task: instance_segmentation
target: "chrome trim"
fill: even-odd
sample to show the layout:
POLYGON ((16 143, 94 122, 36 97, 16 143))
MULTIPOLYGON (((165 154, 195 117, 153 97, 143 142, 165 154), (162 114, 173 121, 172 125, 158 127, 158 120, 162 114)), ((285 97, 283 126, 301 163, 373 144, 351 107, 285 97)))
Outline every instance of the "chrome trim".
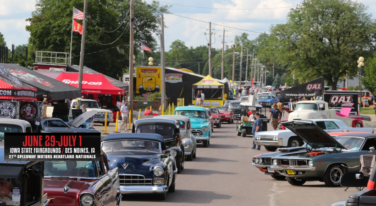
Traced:
POLYGON ((253 166, 260 167, 269 167, 273 165, 262 165, 254 163, 252 163, 253 166))
POLYGON ((189 155, 193 152, 185 152, 185 155, 189 155))
POLYGON ((281 165, 275 166, 273 165, 269 168, 276 170, 284 170, 289 169, 297 171, 315 171, 316 169, 316 167, 310 167, 294 166, 279 166, 281 165))
POLYGON ((120 186, 120 194, 156 194, 167 193, 168 191, 168 187, 165 185, 161 185, 163 186, 120 186))
POLYGON ((120 186, 124 186, 147 185, 152 185, 153 183, 153 179, 151 178, 145 178, 145 176, 144 175, 134 174, 119 174, 119 184, 120 186), (129 178, 126 178, 127 177, 129 178))
MULTIPOLYGON (((81 179, 100 179, 100 177, 89 177, 73 176, 44 176, 44 178, 59 178, 63 177, 66 178, 81 179)), ((104 176, 103 174, 101 177, 104 176)))
POLYGON ((197 137, 196 138, 196 142, 200 140, 207 140, 211 139, 207 136, 199 136, 197 137))
POLYGON ((261 140, 257 140, 255 141, 256 145, 267 146, 282 146, 284 145, 279 143, 281 142, 277 141, 267 141, 261 140))
POLYGON ((100 201, 104 198, 103 197, 97 201, 96 200, 93 193, 87 192, 82 192, 79 197, 79 205, 81 205, 81 199, 82 195, 86 195, 87 194, 92 195, 93 199, 93 205, 94 205, 98 202, 102 202, 100 201))

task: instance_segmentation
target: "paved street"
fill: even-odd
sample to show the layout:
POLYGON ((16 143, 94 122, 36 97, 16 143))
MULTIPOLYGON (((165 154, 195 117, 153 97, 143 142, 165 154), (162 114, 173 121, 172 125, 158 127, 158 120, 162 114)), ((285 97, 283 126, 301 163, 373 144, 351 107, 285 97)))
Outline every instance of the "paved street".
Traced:
MULTIPOLYGON (((286 181, 277 181, 259 171, 259 170, 251 165, 251 160, 254 155, 267 152, 263 147, 260 151, 250 150, 252 143, 252 138, 249 136, 245 138, 236 136, 235 131, 236 124, 228 124, 224 123, 220 129, 214 128, 214 135, 209 148, 204 148, 200 145, 197 152, 197 157, 193 162, 186 161, 185 168, 181 174, 178 174, 175 193, 168 193, 166 201, 160 201, 157 197, 149 195, 129 196, 124 198, 121 205, 141 205, 164 205, 170 203, 177 205, 190 205, 199 204, 222 205, 255 205, 284 206, 319 205, 326 206, 338 200, 346 199, 349 194, 356 192, 355 188, 351 188, 344 192, 345 188, 339 187, 326 187, 323 183, 316 181, 308 182, 303 186, 298 187, 292 186, 286 181)), ((115 127, 111 124, 110 129, 115 127)), ((95 128, 100 129, 99 125, 95 128)), ((268 125, 269 130, 272 127, 268 125)))

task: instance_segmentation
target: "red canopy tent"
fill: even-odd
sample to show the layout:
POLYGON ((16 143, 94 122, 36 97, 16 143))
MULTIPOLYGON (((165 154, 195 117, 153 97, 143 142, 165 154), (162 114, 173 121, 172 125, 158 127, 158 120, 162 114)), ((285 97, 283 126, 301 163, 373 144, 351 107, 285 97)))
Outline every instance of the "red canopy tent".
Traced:
POLYGON ((33 101, 37 101, 36 95, 37 89, 22 82, 16 77, 12 76, 4 67, 0 66, 0 100, 12 100, 33 101))
MULTIPOLYGON (((101 94, 119 95, 123 95, 125 94, 125 90, 117 87, 110 83, 107 79, 103 74, 91 74, 83 73, 82 88, 82 93, 101 94)), ((79 87, 78 86, 79 73, 71 73, 63 72, 58 76, 56 77, 56 81, 57 80, 75 87, 79 87)))

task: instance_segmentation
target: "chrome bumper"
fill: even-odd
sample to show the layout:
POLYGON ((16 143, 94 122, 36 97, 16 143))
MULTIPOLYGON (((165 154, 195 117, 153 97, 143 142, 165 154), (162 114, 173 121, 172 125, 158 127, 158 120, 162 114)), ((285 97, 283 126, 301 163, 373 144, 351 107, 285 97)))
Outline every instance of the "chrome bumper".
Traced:
POLYGON ((200 140, 209 140, 209 136, 196 136, 196 142, 198 142, 200 140))
POLYGON ((272 141, 260 140, 256 140, 255 143, 256 145, 267 146, 283 146, 283 141, 284 140, 280 139, 277 141, 272 141))
POLYGON ((271 167, 271 165, 262 165, 254 163, 252 163, 253 166, 258 167, 271 167))
POLYGON ((167 193, 168 191, 168 187, 165 185, 161 185, 163 186, 120 186, 119 191, 120 189, 120 194, 156 194, 167 193))
POLYGON ((269 168, 276 170, 286 170, 288 169, 296 171, 315 171, 316 169, 316 167, 304 167, 288 166, 272 166, 269 168))
POLYGON ((186 156, 191 155, 192 152, 185 152, 185 154, 186 156))

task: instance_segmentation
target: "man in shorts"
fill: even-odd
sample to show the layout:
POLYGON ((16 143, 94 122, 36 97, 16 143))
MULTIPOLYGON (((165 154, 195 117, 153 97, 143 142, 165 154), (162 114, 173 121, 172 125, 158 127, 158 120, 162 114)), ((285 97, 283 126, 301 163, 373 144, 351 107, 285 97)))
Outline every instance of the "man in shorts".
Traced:
POLYGON ((129 130, 127 129, 128 127, 127 128, 128 120, 128 111, 127 102, 124 102, 124 104, 121 108, 120 110, 122 117, 122 123, 119 130, 121 131, 121 129, 123 126, 124 124, 125 126, 125 131, 129 130))
POLYGON ((272 125, 274 129, 274 130, 278 130, 277 129, 279 122, 280 118, 281 120, 281 114, 280 110, 276 107, 275 107, 271 109, 271 112, 270 119, 272 119, 272 125))
POLYGON ((196 104, 197 106, 201 106, 201 95, 200 90, 197 91, 196 100, 196 104))

